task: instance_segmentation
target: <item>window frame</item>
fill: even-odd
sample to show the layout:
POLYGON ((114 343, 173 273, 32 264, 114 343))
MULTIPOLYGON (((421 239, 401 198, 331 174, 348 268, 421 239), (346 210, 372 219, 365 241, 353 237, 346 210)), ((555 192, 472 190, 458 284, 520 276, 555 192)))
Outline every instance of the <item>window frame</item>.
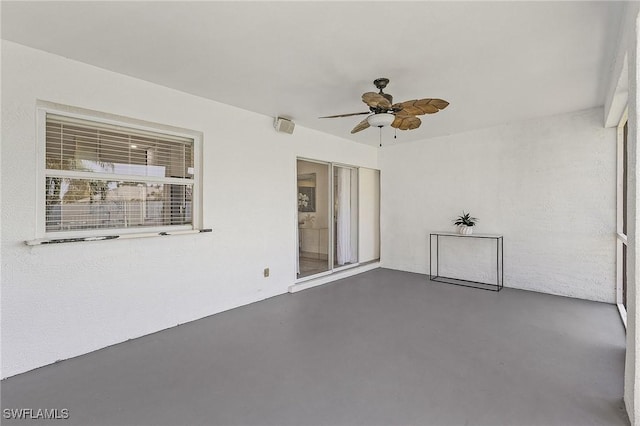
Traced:
MULTIPOLYGON (((147 234, 152 232, 195 230, 202 228, 202 134, 197 132, 115 115, 82 110, 71 107, 61 107, 49 105, 42 105, 37 107, 36 116, 36 137, 37 145, 36 160, 38 165, 36 171, 36 233, 35 238, 53 238, 57 239, 91 237, 114 235, 147 234), (46 205, 45 180, 48 175, 46 165, 46 134, 47 114, 57 115, 74 119, 84 120, 146 132, 193 140, 194 171, 193 178, 192 201, 192 223, 187 225, 146 226, 131 228, 97 228, 82 230, 58 231, 46 231, 46 205)), ((120 181, 153 182, 168 184, 182 184, 186 181, 180 178, 160 177, 152 177, 93 172, 90 176, 99 179, 107 179, 120 181)), ((58 170, 55 174, 61 176, 86 178, 85 172, 78 173, 74 171, 58 170)))

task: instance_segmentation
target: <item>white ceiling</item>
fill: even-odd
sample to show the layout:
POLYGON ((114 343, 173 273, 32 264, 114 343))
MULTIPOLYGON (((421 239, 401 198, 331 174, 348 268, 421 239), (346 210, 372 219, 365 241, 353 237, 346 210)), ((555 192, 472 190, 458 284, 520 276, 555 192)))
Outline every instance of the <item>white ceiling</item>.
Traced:
MULTIPOLYGON (((290 117, 299 125, 372 145, 378 144, 378 129, 368 129, 352 136, 350 131, 363 117, 317 119, 321 116, 368 110, 359 98, 363 92, 376 90, 371 82, 379 76, 392 79, 386 90, 398 102, 415 98, 438 97, 450 101, 450 106, 442 112, 424 117, 421 129, 398 132, 398 142, 428 138, 530 118, 602 106, 623 6, 620 2, 213 2, 2 2, 2 38, 266 115, 290 117)), ((385 128, 385 137, 393 133, 385 128)))

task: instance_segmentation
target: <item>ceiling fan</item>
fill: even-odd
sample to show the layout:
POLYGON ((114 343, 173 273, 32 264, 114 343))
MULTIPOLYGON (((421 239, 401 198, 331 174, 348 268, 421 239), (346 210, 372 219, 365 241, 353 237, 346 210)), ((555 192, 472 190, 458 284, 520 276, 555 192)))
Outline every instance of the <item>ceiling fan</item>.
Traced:
POLYGON ((382 92, 389 82, 389 78, 378 78, 372 83, 379 89, 379 93, 371 92, 367 92, 362 95, 362 101, 369 106, 369 111, 320 117, 321 118, 335 118, 371 114, 355 126, 351 131, 352 135, 371 126, 378 127, 384 127, 390 125, 396 129, 405 130, 413 130, 421 126, 421 121, 416 115, 433 114, 447 107, 449 104, 446 100, 427 98, 423 99, 411 100, 399 103, 393 104, 393 97, 389 94, 382 92))

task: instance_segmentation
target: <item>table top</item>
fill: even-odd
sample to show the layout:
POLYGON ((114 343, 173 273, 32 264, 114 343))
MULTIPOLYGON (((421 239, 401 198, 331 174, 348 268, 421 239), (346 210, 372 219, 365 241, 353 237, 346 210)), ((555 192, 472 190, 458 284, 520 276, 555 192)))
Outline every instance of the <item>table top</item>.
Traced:
POLYGON ((503 235, 497 234, 479 234, 473 233, 475 234, 466 235, 458 233, 446 232, 433 232, 429 235, 448 236, 459 237, 482 238, 489 238, 494 239, 503 238, 503 235))

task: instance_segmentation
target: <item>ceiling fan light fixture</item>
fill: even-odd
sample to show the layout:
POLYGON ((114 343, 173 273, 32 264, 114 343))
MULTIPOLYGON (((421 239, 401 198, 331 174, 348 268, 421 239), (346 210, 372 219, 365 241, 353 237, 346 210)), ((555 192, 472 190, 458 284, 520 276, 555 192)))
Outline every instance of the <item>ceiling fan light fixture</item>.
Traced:
POLYGON ((377 114, 373 114, 366 119, 370 126, 375 127, 385 127, 391 125, 395 119, 395 115, 390 113, 379 113, 377 114))

